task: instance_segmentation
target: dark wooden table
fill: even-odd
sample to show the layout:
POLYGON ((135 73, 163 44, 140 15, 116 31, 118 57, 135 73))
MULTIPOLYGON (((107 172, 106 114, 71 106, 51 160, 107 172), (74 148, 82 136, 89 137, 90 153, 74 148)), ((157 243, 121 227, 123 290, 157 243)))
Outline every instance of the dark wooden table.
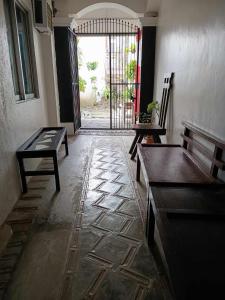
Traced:
POLYGON ((66 155, 68 155, 68 149, 67 132, 65 127, 45 127, 41 128, 30 137, 22 146, 18 148, 16 154, 19 165, 21 177, 22 187, 24 193, 27 192, 27 187, 26 176, 52 175, 55 175, 56 188, 59 192, 60 188, 60 184, 58 168, 57 154, 61 144, 65 144, 66 155), (45 157, 49 157, 53 159, 54 170, 39 170, 29 171, 25 170, 24 163, 24 158, 42 158, 45 157))
POLYGON ((161 143, 161 141, 160 136, 166 134, 166 129, 161 127, 162 126, 146 123, 142 123, 138 124, 134 124, 132 128, 135 132, 135 136, 131 146, 129 152, 131 155, 131 159, 135 159, 134 158, 137 152, 137 144, 142 142, 144 136, 148 135, 152 135, 155 143, 161 143))
POLYGON ((154 246, 154 237, 162 258, 169 282, 175 299, 179 300, 220 299, 225 299, 225 261, 224 257, 225 249, 225 187, 221 185, 205 187, 152 187, 149 191, 149 201, 148 228, 147 232, 150 246, 154 246))

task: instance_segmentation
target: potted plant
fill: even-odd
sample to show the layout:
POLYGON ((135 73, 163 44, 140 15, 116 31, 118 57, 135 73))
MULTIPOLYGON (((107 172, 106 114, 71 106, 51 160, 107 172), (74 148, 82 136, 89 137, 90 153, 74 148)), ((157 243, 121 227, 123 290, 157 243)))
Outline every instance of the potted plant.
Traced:
MULTIPOLYGON (((153 123, 155 119, 156 116, 159 116, 159 112, 160 106, 158 102, 157 101, 153 101, 149 103, 147 107, 147 112, 141 112, 137 114, 138 122, 141 123, 153 123)), ((150 135, 148 135, 144 137, 146 143, 153 143, 153 137, 150 135)))

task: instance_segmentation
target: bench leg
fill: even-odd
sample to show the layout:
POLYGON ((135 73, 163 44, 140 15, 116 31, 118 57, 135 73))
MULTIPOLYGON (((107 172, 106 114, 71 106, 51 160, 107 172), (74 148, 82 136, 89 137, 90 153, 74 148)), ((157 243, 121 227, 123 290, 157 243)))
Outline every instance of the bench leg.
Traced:
POLYGON ((149 200, 149 204, 148 208, 149 206, 148 216, 148 220, 147 224, 148 228, 147 227, 148 241, 149 247, 152 247, 154 244, 154 239, 155 223, 155 218, 152 205, 150 198, 149 200))
POLYGON ((66 156, 70 155, 69 154, 68 147, 68 141, 67 132, 65 135, 65 148, 66 156))
POLYGON ((57 154, 54 154, 53 158, 54 168, 55 176, 56 190, 59 191, 60 191, 60 185, 59 176, 58 167, 57 154))
POLYGON ((142 142, 143 138, 143 135, 140 135, 134 148, 131 156, 132 161, 134 159, 137 152, 137 144, 142 142))
POLYGON ((130 154, 132 153, 135 146, 137 142, 139 134, 138 136, 138 133, 136 133, 136 134, 133 141, 129 151, 129 155, 130 154))
POLYGON ((136 181, 139 182, 140 180, 140 162, 139 155, 137 155, 137 159, 136 172, 136 181))
POLYGON ((23 193, 26 193, 27 191, 27 185, 26 181, 25 170, 24 165, 23 158, 18 158, 18 160, 20 171, 21 178, 22 188, 23 193))

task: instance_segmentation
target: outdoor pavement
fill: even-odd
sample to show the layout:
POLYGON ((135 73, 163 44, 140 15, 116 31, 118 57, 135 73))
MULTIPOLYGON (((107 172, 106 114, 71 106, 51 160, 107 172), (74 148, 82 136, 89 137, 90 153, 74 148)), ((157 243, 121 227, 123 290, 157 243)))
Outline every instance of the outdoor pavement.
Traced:
MULTIPOLYGON (((81 110, 81 128, 104 129, 109 129, 110 127, 110 112, 109 107, 105 107, 104 105, 99 104, 98 106, 82 107, 81 110)), ((124 110, 124 108, 118 106, 117 109, 112 109, 112 128, 121 129, 127 129, 132 127, 133 121, 132 116, 133 114, 131 109, 128 109, 124 110)))
POLYGON ((110 118, 82 118, 81 121, 81 128, 85 128, 99 129, 109 129, 110 127, 110 118))
MULTIPOLYGON (((32 224, 21 256, 18 261, 16 270, 13 274, 5 299, 14 300, 93 299, 140 299, 165 300, 170 299, 161 273, 152 254, 147 246, 143 229, 142 215, 139 213, 144 209, 142 204, 146 202, 144 185, 137 186, 134 179, 135 171, 135 164, 131 162, 127 153, 133 136, 95 136, 79 135, 69 139, 69 156, 65 158, 62 150, 60 154, 60 169, 61 191, 55 194, 54 178, 46 177, 45 186, 40 185, 44 177, 30 183, 27 201, 39 201, 38 210, 32 224)), ((44 161, 42 167, 49 168, 50 161, 44 161)))

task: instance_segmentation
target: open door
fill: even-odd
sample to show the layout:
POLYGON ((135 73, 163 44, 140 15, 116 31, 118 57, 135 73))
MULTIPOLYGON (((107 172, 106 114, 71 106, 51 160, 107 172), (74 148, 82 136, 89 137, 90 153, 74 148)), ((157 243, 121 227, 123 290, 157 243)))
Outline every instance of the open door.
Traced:
POLYGON ((81 126, 81 120, 80 105, 80 101, 79 82, 78 63, 77 50, 77 39, 76 34, 69 29, 69 43, 70 57, 71 67, 72 87, 73 99, 74 119, 74 131, 78 130, 81 126))
MULTIPOLYGON (((108 89, 108 97, 102 96, 109 99, 110 107, 110 129, 132 129, 132 127, 135 122, 135 113, 139 110, 140 96, 140 77, 139 54, 140 28, 134 23, 115 18, 116 19, 106 18, 100 19, 89 20, 82 23, 75 27, 74 32, 80 37, 94 38, 105 37, 106 53, 106 57, 104 53, 101 59, 105 60, 105 85, 108 89)), ((87 48, 86 52, 93 51, 92 45, 87 48)))

